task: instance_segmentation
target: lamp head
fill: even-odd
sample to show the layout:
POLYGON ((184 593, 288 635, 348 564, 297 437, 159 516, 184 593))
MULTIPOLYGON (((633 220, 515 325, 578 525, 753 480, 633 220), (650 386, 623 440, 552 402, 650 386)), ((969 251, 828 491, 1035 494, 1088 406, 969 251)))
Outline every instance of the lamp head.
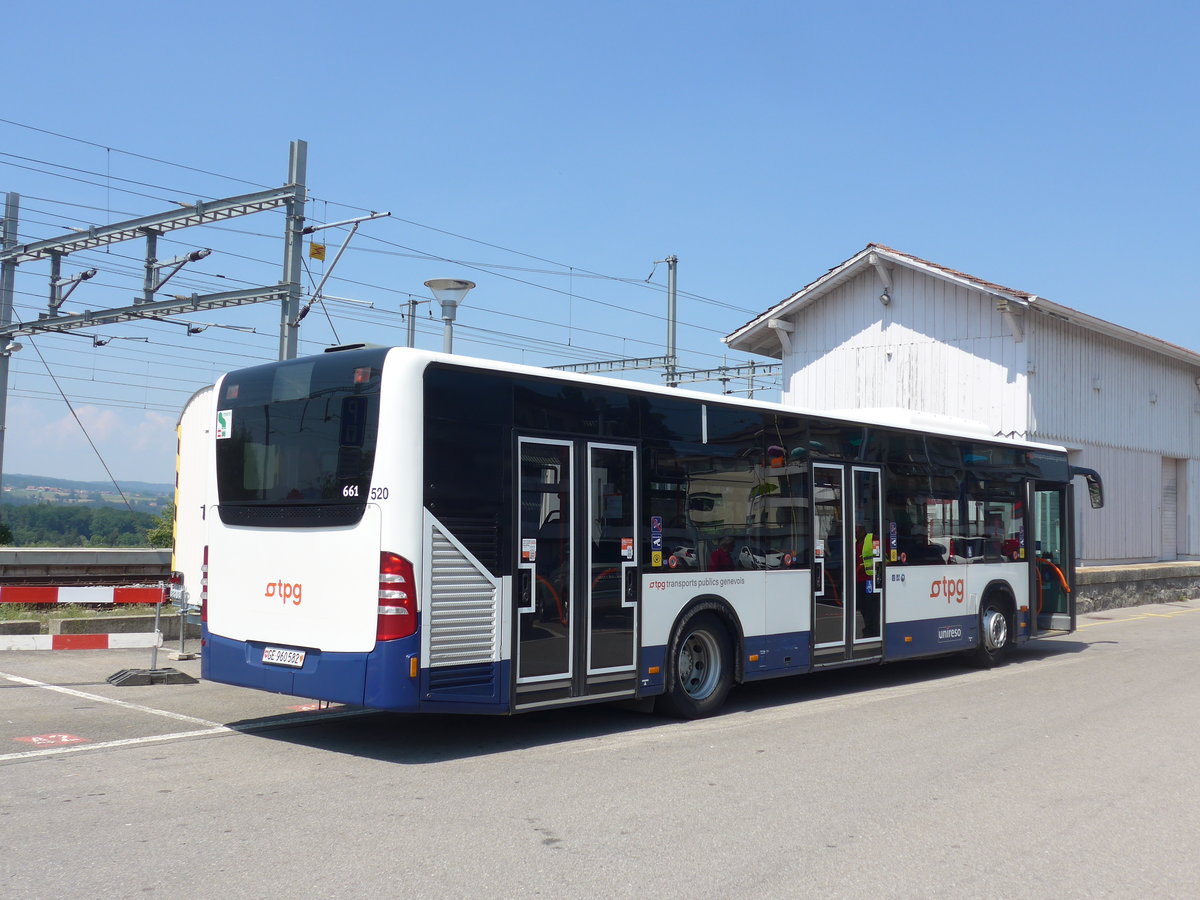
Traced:
POLYGON ((444 319, 454 320, 457 307, 462 304, 467 293, 477 285, 473 282, 468 280, 444 278, 427 280, 424 284, 433 294, 435 298, 442 306, 442 315, 444 319))

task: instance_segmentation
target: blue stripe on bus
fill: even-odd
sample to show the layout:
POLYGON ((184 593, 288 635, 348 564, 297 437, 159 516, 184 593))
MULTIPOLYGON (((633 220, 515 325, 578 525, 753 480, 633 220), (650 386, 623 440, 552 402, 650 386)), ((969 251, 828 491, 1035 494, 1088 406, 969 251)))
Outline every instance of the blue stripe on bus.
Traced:
MULTIPOLYGON (((808 632, 796 632, 776 635, 752 636, 744 638, 745 655, 743 662, 743 680, 750 681, 801 673, 809 671, 811 663, 810 636, 808 632), (751 654, 758 659, 750 660, 751 654)), ((665 692, 666 662, 666 647, 662 645, 644 647, 641 652, 641 675, 639 679, 639 696, 646 697, 657 695, 665 692)))
MULTIPOLYGON (((420 635, 382 643, 368 653, 332 653, 307 648, 303 667, 295 669, 261 662, 266 643, 237 641, 211 634, 205 628, 205 651, 202 657, 202 677, 209 680, 314 699, 400 711, 502 713, 509 711, 510 661, 437 670, 421 669, 418 679, 410 677, 412 658, 419 657, 420 635)), ((891 623, 885 626, 886 660, 951 653, 969 649, 978 643, 977 619, 973 616, 952 616, 938 619, 891 623)), ((743 676, 746 682, 811 671, 810 632, 796 632, 779 635, 751 636, 744 640, 743 676)), ((638 693, 645 698, 663 693, 666 687, 666 646, 643 647, 638 693)))
POLYGON ((659 645, 642 648, 641 653, 641 673, 639 677, 638 692, 640 697, 651 697, 665 692, 666 650, 665 646, 659 645), (651 669, 657 670, 651 674, 651 669))
POLYGON ((278 645, 255 641, 237 641, 208 633, 202 659, 202 677, 208 680, 308 698, 385 709, 417 711, 419 707, 419 682, 410 677, 410 659, 419 654, 419 636, 383 642, 369 653, 327 652, 306 648, 303 666, 295 669, 261 662, 264 648, 278 645))
POLYGON ((744 639, 745 656, 744 663, 744 680, 749 681, 805 672, 809 670, 811 663, 810 632, 795 632, 775 635, 749 636, 744 639))
POLYGON ((423 698, 421 711, 500 713, 508 712, 511 669, 509 661, 432 667, 421 671, 423 698))
POLYGON ((906 622, 888 623, 885 627, 886 659, 895 660, 911 657, 951 653, 976 646, 978 642, 977 617, 969 615, 906 622))

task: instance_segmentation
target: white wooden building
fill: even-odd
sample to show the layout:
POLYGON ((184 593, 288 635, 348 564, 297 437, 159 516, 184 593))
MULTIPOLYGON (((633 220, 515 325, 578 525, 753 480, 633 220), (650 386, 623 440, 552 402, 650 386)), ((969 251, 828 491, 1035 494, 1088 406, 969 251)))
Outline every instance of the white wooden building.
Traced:
POLYGON ((1094 565, 1200 559, 1200 354, 1027 293, 1009 288, 876 244, 872 244, 724 338, 731 348, 782 360, 783 402, 810 409, 900 408, 982 423, 990 433, 1060 444, 1070 449, 1073 464, 1098 469, 1106 484, 1106 507, 1098 512, 1079 501, 1080 563, 1094 565))

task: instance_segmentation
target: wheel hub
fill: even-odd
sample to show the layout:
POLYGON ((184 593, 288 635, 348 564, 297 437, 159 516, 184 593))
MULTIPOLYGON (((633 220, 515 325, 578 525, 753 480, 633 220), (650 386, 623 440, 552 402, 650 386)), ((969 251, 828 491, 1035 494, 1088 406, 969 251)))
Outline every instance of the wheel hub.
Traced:
POLYGON ((718 650, 711 635, 704 632, 694 632, 680 646, 677 663, 677 668, 680 684, 687 695, 695 699, 703 699, 711 693, 716 684, 720 674, 715 664, 718 654, 718 650))
POLYGON ((988 609, 985 614, 983 620, 983 640, 988 650, 993 651, 1000 650, 1006 646, 1008 638, 1008 624, 1007 619, 1001 611, 994 609, 988 609))

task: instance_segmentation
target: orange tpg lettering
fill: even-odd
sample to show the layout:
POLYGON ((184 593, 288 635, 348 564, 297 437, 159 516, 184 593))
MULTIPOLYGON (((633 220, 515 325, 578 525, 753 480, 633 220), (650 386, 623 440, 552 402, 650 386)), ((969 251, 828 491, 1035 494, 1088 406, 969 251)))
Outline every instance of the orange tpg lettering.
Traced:
POLYGON ((290 600, 293 605, 300 605, 302 598, 302 583, 291 584, 281 581, 271 583, 267 583, 264 595, 267 598, 279 597, 285 604, 290 600))

